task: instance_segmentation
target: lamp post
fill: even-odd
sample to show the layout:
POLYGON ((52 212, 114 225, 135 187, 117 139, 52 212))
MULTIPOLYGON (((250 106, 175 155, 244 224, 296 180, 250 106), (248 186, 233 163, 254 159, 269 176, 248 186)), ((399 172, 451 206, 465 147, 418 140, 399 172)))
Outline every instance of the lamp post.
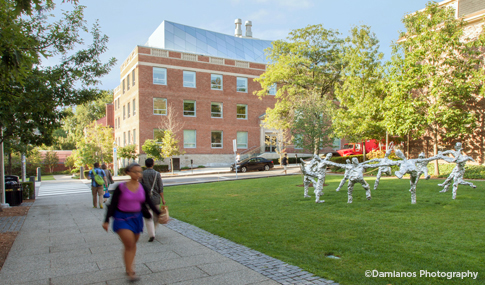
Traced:
POLYGON ((113 142, 113 166, 114 176, 118 176, 118 171, 117 154, 117 146, 116 142, 117 141, 113 142))

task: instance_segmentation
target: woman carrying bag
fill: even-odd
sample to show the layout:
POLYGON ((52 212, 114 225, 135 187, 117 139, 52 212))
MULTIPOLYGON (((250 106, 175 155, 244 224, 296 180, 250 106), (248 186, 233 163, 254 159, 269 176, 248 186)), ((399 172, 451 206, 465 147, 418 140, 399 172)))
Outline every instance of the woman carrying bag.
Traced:
MULTIPOLYGON (((154 205, 156 205, 158 210, 161 210, 160 203, 165 204, 163 193, 163 183, 159 172, 158 172, 153 169, 154 161, 151 157, 145 160, 145 165, 147 168, 143 173, 142 184, 146 187, 151 189, 150 194, 150 198, 154 205)), ((157 223, 158 225, 159 215, 154 215, 151 211, 152 217, 151 219, 145 219, 146 228, 149 235, 149 242, 153 242, 155 238, 157 223)))

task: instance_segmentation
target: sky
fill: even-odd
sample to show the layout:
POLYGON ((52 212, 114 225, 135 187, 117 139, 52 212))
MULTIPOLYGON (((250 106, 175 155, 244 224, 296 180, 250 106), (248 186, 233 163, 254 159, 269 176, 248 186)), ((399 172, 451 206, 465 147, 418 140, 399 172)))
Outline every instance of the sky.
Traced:
MULTIPOLYGON (((254 38, 269 40, 285 39, 291 30, 297 29, 316 24, 323 24, 325 28, 337 30, 345 37, 353 26, 368 25, 380 41, 380 50, 384 53, 385 59, 389 59, 391 54, 391 43, 397 39, 400 31, 405 30, 401 21, 404 15, 424 8, 428 0, 331 0, 196 0, 180 0, 176 1, 156 0, 141 0, 137 1, 117 0, 79 0, 79 4, 85 6, 85 19, 90 26, 98 20, 101 28, 101 32, 109 37, 108 50, 102 57, 105 62, 112 57, 117 58, 117 63, 110 73, 101 79, 101 84, 98 88, 108 90, 116 88, 120 83, 120 66, 137 45, 144 45, 150 36, 161 23, 165 20, 222 33, 234 36, 235 25, 234 20, 239 17, 243 23, 248 20, 252 21, 252 30, 254 38)), ((70 10, 72 6, 59 0, 55 0, 57 4, 54 14, 59 16, 62 10, 70 10)), ((90 40, 88 35, 85 40, 88 45, 90 40)), ((243 25, 243 35, 245 30, 243 25)))

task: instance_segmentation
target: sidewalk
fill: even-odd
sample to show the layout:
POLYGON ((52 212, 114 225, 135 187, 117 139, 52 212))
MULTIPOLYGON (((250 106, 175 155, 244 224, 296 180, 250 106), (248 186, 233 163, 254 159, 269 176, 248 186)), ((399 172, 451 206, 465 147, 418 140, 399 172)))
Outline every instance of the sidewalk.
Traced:
MULTIPOLYGON (((126 284, 121 253, 122 245, 116 234, 110 231, 106 233, 101 227, 105 211, 92 208, 92 196, 88 193, 39 197, 31 208, 0 273, 1 284, 126 284)), ((142 279, 138 284, 258 284, 264 285, 277 284, 336 284, 331 281, 316 277, 296 267, 209 233, 186 223, 173 219, 168 225, 158 227, 156 240, 149 244, 147 234, 143 232, 137 245, 136 272, 142 279)), ((44 181, 42 186, 58 184, 62 181, 44 181)), ((68 176, 63 182, 67 184, 73 183, 68 176)))

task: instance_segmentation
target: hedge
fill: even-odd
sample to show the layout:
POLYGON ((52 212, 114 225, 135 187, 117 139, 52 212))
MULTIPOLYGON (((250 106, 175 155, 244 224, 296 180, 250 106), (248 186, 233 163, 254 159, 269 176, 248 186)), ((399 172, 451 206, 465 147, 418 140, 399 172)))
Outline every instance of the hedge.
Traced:
MULTIPOLYGON (((298 161, 297 160, 295 157, 288 157, 288 163, 291 164, 299 163, 301 162, 300 159, 303 159, 304 160, 312 158, 313 157, 298 157, 298 161)), ((275 165, 280 164, 279 159, 280 158, 274 158, 276 159, 271 159, 275 165)))
MULTIPOLYGON (((159 172, 168 172, 168 165, 154 165, 153 169, 159 172)), ((119 171, 119 175, 126 175, 125 170, 127 168, 120 168, 119 171)), ((144 166, 142 166, 142 169, 144 170, 148 169, 144 166)))
POLYGON ((21 182, 22 188, 22 193, 23 199, 33 199, 35 196, 35 183, 33 182, 21 182))

